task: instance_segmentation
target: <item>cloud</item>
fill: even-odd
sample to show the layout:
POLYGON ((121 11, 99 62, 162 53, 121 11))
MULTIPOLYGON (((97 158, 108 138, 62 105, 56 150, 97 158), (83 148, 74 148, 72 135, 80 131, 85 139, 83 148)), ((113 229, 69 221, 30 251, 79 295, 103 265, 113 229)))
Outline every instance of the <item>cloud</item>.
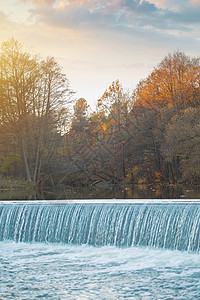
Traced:
MULTIPOLYGON (((120 43, 120 39, 123 39, 123 35, 126 36, 126 43, 133 43, 134 41, 142 43, 144 39, 151 44, 156 43, 166 44, 172 41, 173 45, 178 44, 184 45, 184 40, 197 42, 200 35, 199 25, 200 23, 200 7, 196 6, 200 0, 108 0, 33 0, 32 1, 35 5, 29 12, 31 13, 30 20, 35 20, 36 24, 44 27, 49 31, 62 30, 75 31, 82 35, 82 39, 87 37, 91 40, 104 39, 116 39, 120 43)), ((31 0, 21 0, 19 1, 31 1, 31 0)))
MULTIPOLYGON (((184 5, 180 6, 180 0, 171 1, 172 0, 148 0, 111 0, 107 1, 103 0, 65 0, 57 2, 51 0, 50 2, 55 5, 47 7, 41 6, 37 6, 32 10, 32 14, 38 17, 39 22, 53 26, 82 29, 84 28, 91 29, 113 30, 126 31, 130 33, 138 29, 147 31, 152 30, 158 31, 162 30, 166 31, 171 30, 171 34, 174 32, 176 36, 177 31, 186 32, 193 30, 192 29, 191 25, 200 23, 200 7, 195 7, 187 0, 181 0, 184 5), (165 8, 161 7, 161 5, 170 6, 165 8)), ((38 0, 33 0, 34 2, 43 3, 38 0)), ((192 0, 196 2, 198 0, 192 0)))
POLYGON ((37 7, 52 7, 56 2, 56 0, 20 0, 23 2, 31 2, 37 7))
POLYGON ((5 14, 4 13, 0 11, 0 24, 3 24, 7 22, 7 18, 5 14))
POLYGON ((86 97, 89 92, 94 98, 98 90, 103 90, 113 80, 117 78, 125 82, 127 86, 131 86, 148 73, 158 61, 162 59, 166 53, 178 50, 184 51, 189 55, 199 55, 200 43, 200 12, 199 1, 191 0, 61 0, 18 0, 18 9, 11 0, 0 0, 5 4, 5 14, 0 13, 0 41, 7 40, 13 36, 20 41, 33 46, 42 56, 51 55, 56 56, 63 67, 72 84, 73 89, 80 91, 79 97, 86 97), (25 17, 22 21, 21 15, 25 17), (7 5, 7 1, 12 4, 7 5))
POLYGON ((149 3, 148 1, 130 0, 113 0, 108 1, 100 0, 102 1, 88 0, 84 1, 80 0, 68 0, 64 1, 60 1, 59 5, 52 7, 54 8, 46 9, 40 7, 36 8, 33 12, 34 14, 39 16, 39 20, 42 22, 47 22, 55 26, 72 26, 77 27, 82 26, 107 27, 111 28, 120 27, 130 27, 129 25, 137 24, 138 20, 145 15, 149 17, 157 11, 157 9, 154 4, 149 3))
POLYGON ((9 31, 12 27, 13 24, 12 23, 4 13, 0 11, 0 30, 2 37, 3 35, 3 33, 7 33, 7 31, 9 31))
POLYGON ((159 31, 162 30, 170 31, 176 35, 177 31, 184 32, 192 31, 194 24, 200 24, 200 0, 18 0, 25 2, 31 2, 35 5, 31 11, 32 15, 38 22, 52 26, 56 26, 66 28, 75 28, 80 29, 87 28, 96 29, 123 30, 129 32, 136 30, 134 29, 153 30, 159 31))
POLYGON ((169 0, 150 0, 148 1, 158 7, 162 8, 166 6, 165 5, 168 1, 169 3, 169 0))
POLYGON ((200 6, 200 0, 190 0, 191 2, 192 3, 197 6, 200 6))

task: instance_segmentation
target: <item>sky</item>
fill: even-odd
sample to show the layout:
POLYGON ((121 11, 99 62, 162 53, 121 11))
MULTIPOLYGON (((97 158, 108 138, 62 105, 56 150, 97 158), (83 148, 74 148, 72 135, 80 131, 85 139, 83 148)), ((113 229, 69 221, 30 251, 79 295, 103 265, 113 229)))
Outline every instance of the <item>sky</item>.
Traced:
POLYGON ((200 53, 200 0, 91 0, 0 0, 0 43, 13 37, 27 46, 31 46, 32 51, 44 57, 49 56, 54 56, 62 67, 69 80, 77 98, 84 97, 93 108, 97 100, 114 80, 119 80, 126 89, 134 89, 139 81, 147 76, 153 69, 169 52, 178 51, 183 51, 188 55, 197 57, 200 53))

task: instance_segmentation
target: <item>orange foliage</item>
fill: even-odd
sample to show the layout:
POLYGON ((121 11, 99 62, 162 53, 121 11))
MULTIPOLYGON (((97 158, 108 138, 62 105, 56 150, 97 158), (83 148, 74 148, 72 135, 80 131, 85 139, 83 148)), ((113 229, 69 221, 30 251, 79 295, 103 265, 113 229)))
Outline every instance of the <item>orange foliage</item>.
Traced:
POLYGON ((199 103, 200 95, 200 64, 199 59, 194 58, 190 58, 181 52, 175 52, 177 53, 167 55, 163 60, 146 79, 140 81, 133 96, 136 105, 152 107, 157 110, 159 110, 171 104, 172 106, 177 107, 185 108, 189 105, 195 105, 199 103))

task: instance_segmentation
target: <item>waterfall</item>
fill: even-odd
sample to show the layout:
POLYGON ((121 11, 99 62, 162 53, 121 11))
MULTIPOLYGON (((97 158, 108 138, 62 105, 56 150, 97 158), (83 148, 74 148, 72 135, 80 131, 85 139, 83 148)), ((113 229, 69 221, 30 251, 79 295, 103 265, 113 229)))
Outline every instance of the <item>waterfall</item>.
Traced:
POLYGON ((200 205, 196 204, 66 204, 28 204, 24 205, 20 204, 0 204, 0 241, 13 240, 17 242, 40 242, 61 243, 74 244, 79 245, 84 244, 96 246, 113 245, 120 247, 143 246, 155 247, 199 252, 200 246, 200 205))

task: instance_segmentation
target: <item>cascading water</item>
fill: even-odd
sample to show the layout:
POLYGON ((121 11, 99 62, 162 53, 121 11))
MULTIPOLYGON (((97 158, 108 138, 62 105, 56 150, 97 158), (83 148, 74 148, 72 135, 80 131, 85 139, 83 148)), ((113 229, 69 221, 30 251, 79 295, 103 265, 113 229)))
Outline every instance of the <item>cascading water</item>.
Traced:
POLYGON ((97 246, 113 245, 118 247, 145 246, 199 252, 200 246, 200 204, 69 204, 65 205, 61 204, 35 204, 27 205, 16 204, 14 205, 8 204, 0 206, 0 241, 11 240, 25 242, 39 242, 62 243, 79 245, 83 244, 97 246))

